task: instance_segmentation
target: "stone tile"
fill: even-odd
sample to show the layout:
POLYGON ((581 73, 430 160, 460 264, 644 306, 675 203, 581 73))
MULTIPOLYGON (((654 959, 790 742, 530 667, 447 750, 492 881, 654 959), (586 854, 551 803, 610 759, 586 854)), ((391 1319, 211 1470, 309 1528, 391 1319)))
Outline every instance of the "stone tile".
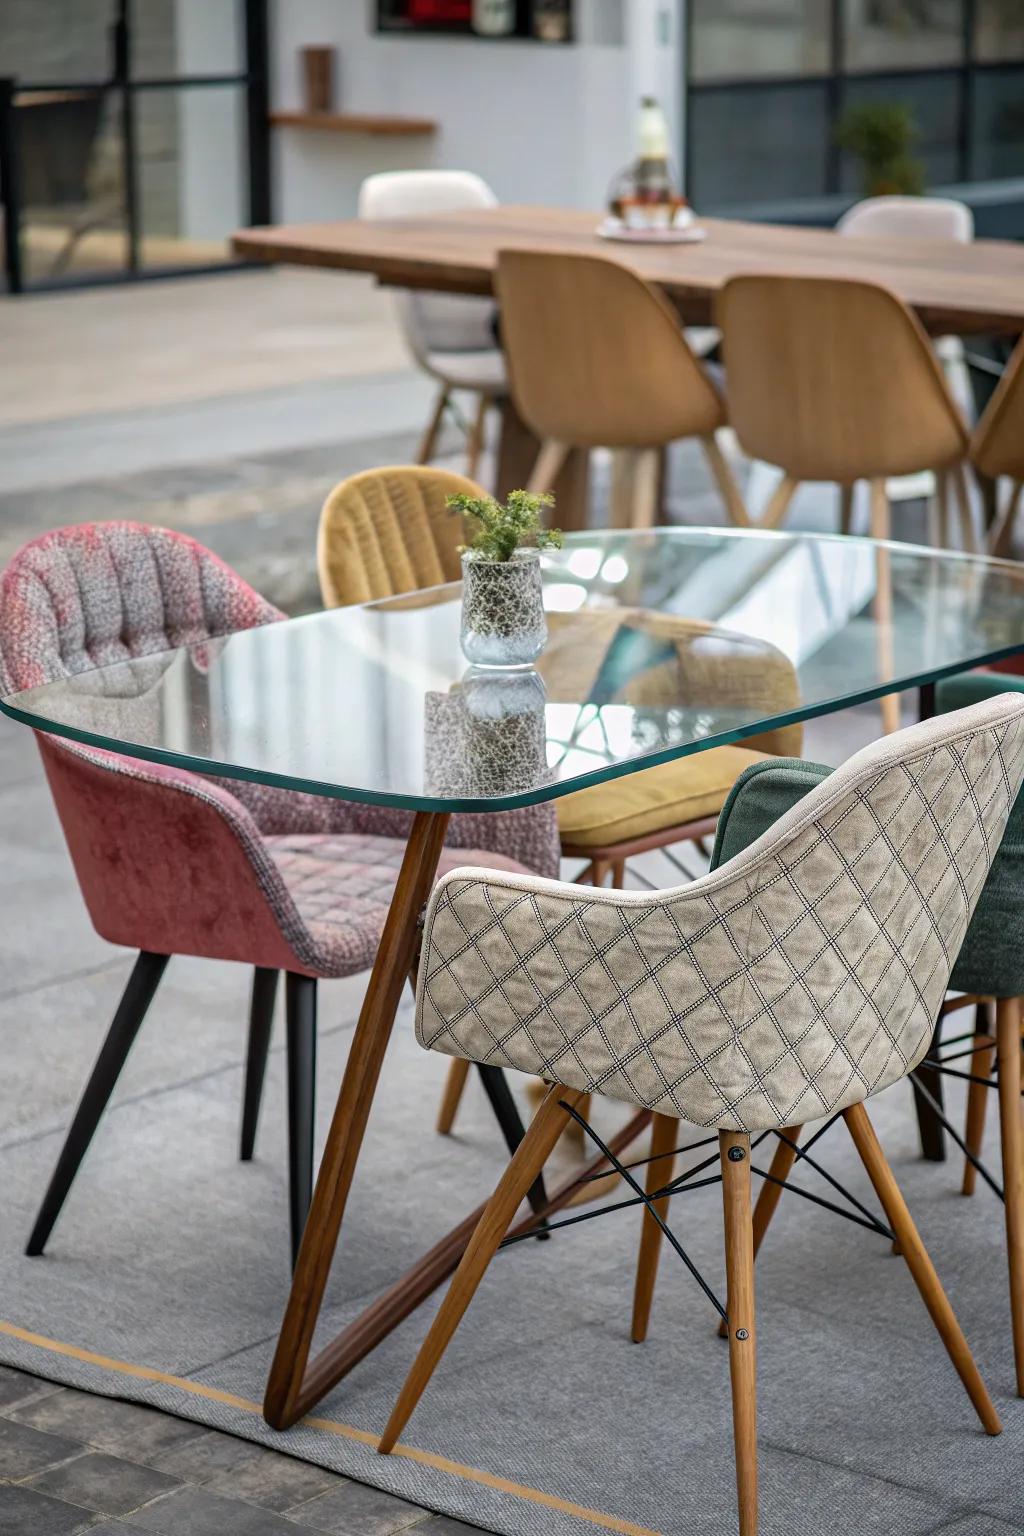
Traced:
POLYGON ((87 1511, 53 1499, 33 1489, 15 1485, 0 1485, 0 1529, 4 1536, 77 1536, 91 1527, 94 1517, 87 1511))
POLYGON ((447 1516, 435 1515, 416 1528, 416 1536, 476 1536, 483 1528, 476 1527, 447 1516))
POLYGON ((230 1469, 250 1460, 255 1452, 252 1444, 232 1435, 213 1430, 199 1431, 191 1438, 180 1442, 145 1458, 148 1464, 187 1483, 204 1484, 227 1473, 230 1469))
POLYGON ((22 1479, 64 1460, 82 1449, 76 1441, 45 1432, 30 1425, 20 1423, 8 1418, 0 1418, 0 1478, 22 1479))
POLYGON ((55 1384, 9 1367, 0 1366, 0 1414, 5 1414, 16 1405, 30 1398, 38 1398, 61 1389, 55 1384))
POLYGON ((66 1388, 40 1400, 23 1404, 11 1411, 11 1418, 52 1434, 68 1435, 88 1446, 145 1461, 150 1454, 195 1435, 194 1425, 146 1407, 66 1388))
POLYGON ((182 1484, 178 1480, 162 1472, 105 1453, 87 1452, 82 1456, 42 1472, 29 1480, 30 1486, 67 1502, 105 1515, 126 1515, 182 1484))
POLYGON ((158 1536, 296 1536, 296 1526, 276 1513, 239 1500, 225 1498, 197 1487, 185 1487, 148 1505, 133 1515, 132 1522, 141 1530, 158 1533, 158 1536))
POLYGON ((427 1512, 379 1490, 357 1482, 347 1482, 342 1486, 289 1510, 291 1519, 306 1527, 335 1536, 393 1536, 422 1524, 428 1517, 427 1512))
POLYGON ((283 1512, 312 1499, 326 1491, 343 1486, 346 1479, 328 1470, 273 1451, 257 1448, 251 1455, 206 1482, 211 1491, 248 1501, 259 1506, 283 1512))

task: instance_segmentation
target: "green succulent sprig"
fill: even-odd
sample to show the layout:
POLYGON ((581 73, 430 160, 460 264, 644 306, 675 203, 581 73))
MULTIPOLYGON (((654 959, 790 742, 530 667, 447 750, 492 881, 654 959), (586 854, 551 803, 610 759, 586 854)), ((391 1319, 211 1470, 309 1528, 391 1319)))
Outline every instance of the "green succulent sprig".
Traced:
POLYGON ((503 504, 491 496, 473 497, 463 494, 452 495, 446 498, 446 505, 450 511, 472 519, 478 524, 478 529, 467 545, 461 547, 461 552, 470 551, 480 559, 495 562, 509 562, 519 548, 561 548, 563 543, 563 533, 557 528, 546 529, 542 523, 542 509, 554 506, 554 497, 548 493, 532 493, 522 490, 512 490, 503 504))

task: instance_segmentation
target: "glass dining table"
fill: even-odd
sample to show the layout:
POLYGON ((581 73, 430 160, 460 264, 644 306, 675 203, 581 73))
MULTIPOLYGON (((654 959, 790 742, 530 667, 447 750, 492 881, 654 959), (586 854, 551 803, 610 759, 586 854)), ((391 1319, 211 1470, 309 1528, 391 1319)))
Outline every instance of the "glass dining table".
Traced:
MULTIPOLYGON (((283 1429, 305 1414, 454 1270, 480 1213, 472 1212, 310 1360, 312 1342, 388 1040, 418 951, 419 921, 434 880, 449 817, 454 811, 502 811, 544 801, 714 747, 916 688, 923 716, 932 712, 937 679, 1024 651, 1024 565, 855 537, 698 528, 582 533, 542 558, 549 641, 534 667, 500 670, 469 667, 460 649, 460 589, 448 586, 286 621, 85 671, 0 700, 2 712, 41 731, 192 770, 357 801, 402 807, 413 813, 405 855, 358 1020, 317 1180, 267 1388, 264 1410, 268 1423, 283 1429)), ((603 1161, 599 1158, 547 1194, 519 1223, 527 1231, 566 1204, 603 1161)), ((608 1145, 616 1156, 647 1122, 641 1112, 608 1145)))

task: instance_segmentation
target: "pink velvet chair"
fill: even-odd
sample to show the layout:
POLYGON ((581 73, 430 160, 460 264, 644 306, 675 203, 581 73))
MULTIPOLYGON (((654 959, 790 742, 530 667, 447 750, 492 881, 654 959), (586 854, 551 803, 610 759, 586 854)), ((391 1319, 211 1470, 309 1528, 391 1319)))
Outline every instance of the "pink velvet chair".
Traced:
MULTIPOLYGON (((75 1116, 28 1243, 28 1254, 41 1254, 171 954, 239 961, 254 967, 241 1142, 243 1160, 253 1153, 278 977, 286 972, 289 1185, 292 1249, 296 1252, 312 1189, 317 979, 355 974, 371 966, 404 849, 410 814, 404 812, 199 775, 40 734, 37 742, 82 893, 98 934, 140 952, 75 1116)), ((126 521, 58 529, 24 546, 0 578, 0 693, 6 694, 131 657, 145 656, 284 617, 209 550, 179 534, 126 521)), ((453 816, 440 872, 464 864, 557 873, 558 839, 553 810, 547 806, 506 813, 453 816)))

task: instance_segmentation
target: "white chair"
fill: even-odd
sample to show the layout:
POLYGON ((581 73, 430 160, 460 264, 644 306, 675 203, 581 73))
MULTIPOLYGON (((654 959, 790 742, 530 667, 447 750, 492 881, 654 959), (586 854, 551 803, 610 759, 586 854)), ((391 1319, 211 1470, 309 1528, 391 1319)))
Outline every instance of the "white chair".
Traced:
MULTIPOLYGON (((466 474, 474 477, 483 441, 487 408, 507 393, 504 357, 495 332, 496 307, 490 299, 413 291, 400 294, 400 317, 409 346, 421 368, 439 382, 440 390, 418 452, 418 463, 430 462, 452 390, 467 390, 477 395, 476 409, 469 429, 466 474)), ((360 186, 358 217, 374 220, 497 206, 497 199, 485 180, 470 172, 426 170, 382 173, 367 177, 360 186)))
MULTIPOLYGON (((956 199, 933 197, 887 195, 867 198, 855 204, 841 217, 836 226, 837 232, 848 237, 970 243, 974 237, 973 210, 956 199)), ((944 336, 935 339, 934 345, 957 402, 970 418, 972 398, 962 343, 958 336, 944 336)), ((927 473, 893 480, 888 487, 890 500, 906 500, 933 496, 935 478, 927 473)), ((940 542, 948 542, 943 529, 940 542)))

